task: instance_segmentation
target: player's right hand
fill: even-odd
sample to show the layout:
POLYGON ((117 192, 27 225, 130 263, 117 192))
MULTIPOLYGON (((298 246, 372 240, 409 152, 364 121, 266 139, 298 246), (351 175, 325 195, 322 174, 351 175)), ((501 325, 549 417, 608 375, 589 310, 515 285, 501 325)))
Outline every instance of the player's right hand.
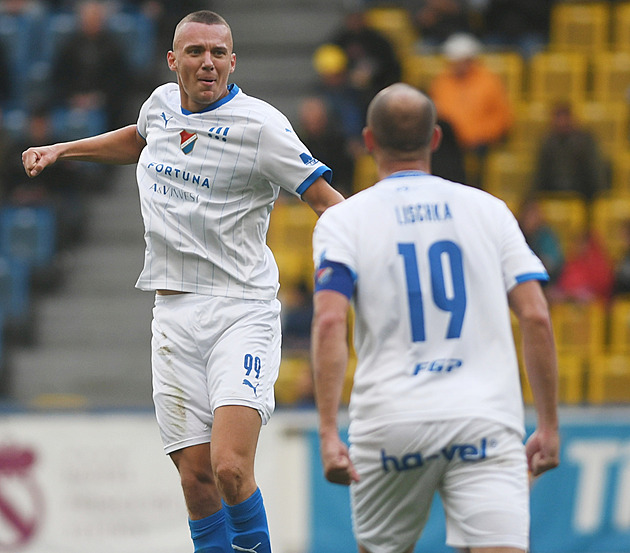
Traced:
POLYGON ((46 167, 56 162, 58 157, 58 154, 53 146, 43 146, 41 147, 33 147, 28 149, 22 153, 22 162, 27 176, 31 177, 35 177, 41 173, 44 169, 46 167))
POLYGON ((321 454, 325 477, 329 482, 348 486, 353 482, 359 482, 359 476, 349 456, 349 452, 347 446, 337 437, 333 437, 329 439, 322 439, 321 444, 321 454))

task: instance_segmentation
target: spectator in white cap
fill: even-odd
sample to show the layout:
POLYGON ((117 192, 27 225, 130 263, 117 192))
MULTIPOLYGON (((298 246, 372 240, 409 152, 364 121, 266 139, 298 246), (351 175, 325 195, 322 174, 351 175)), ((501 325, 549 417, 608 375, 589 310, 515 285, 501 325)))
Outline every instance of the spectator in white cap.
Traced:
POLYGON ((436 105, 440 119, 446 120, 452 125, 460 145, 469 155, 469 167, 472 173, 468 176, 468 180, 478 186, 482 184, 479 176, 482 171, 482 164, 489 147, 503 140, 512 125, 512 109, 505 85, 500 77, 488 69, 479 58, 483 46, 475 36, 465 33, 458 33, 448 37, 443 46, 443 53, 449 62, 447 68, 435 78, 430 87, 430 94, 436 105))

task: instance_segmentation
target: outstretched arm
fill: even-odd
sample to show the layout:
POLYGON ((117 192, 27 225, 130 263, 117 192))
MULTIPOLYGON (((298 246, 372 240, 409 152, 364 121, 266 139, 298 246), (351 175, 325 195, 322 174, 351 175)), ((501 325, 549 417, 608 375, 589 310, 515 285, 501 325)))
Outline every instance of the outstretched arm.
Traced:
POLYGON ((340 440, 337 420, 343 385, 348 359, 347 328, 348 320, 349 300, 339 292, 328 290, 316 291, 314 298, 314 312, 312 332, 312 358, 314 377, 315 396, 319 417, 319 430, 322 460, 325 476, 331 482, 347 485, 359 479, 357 472, 350 459, 347 446, 340 440))
POLYGON ((137 162, 141 152, 147 143, 138 133, 135 125, 131 125, 92 137, 47 146, 33 147, 23 152, 22 157, 23 165, 26 173, 30 178, 38 175, 48 166, 61 159, 113 164, 131 164, 137 162))
POLYGON ((526 444, 526 452, 530 471, 534 477, 559 465, 559 440, 557 406, 557 364, 553 332, 547 303, 540 285, 537 281, 529 281, 517 285, 509 294, 510 305, 518 318, 523 339, 524 359, 537 413, 537 428, 526 444))

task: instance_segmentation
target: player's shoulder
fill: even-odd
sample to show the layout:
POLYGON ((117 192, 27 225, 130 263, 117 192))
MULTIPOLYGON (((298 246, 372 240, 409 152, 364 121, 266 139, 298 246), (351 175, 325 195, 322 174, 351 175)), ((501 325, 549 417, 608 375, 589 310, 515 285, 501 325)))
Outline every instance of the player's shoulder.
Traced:
POLYGON ((149 96, 147 100, 150 106, 165 105, 172 105, 176 107, 180 101, 179 88, 177 83, 170 82, 157 86, 149 96))
POLYGON ((288 125, 288 119, 280 110, 265 100, 247 94, 242 89, 238 89, 238 92, 233 100, 233 106, 239 108, 239 110, 246 110, 249 117, 254 118, 266 123, 276 121, 284 125, 288 125))

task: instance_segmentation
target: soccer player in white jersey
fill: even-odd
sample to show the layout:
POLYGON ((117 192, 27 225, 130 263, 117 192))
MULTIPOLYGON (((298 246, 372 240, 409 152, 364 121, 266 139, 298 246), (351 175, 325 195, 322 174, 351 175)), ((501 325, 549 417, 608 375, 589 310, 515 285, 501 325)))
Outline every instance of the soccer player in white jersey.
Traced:
POLYGON ((435 491, 440 492, 446 515, 448 544, 454 547, 480 553, 514 553, 528 550, 529 527, 528 470, 534 477, 559 463, 555 348, 547 304, 539 281, 548 278, 542 264, 528 247, 511 212, 503 202, 482 191, 430 175, 430 157, 442 138, 432 100, 413 88, 400 83, 382 90, 370 104, 364 139, 377 164, 380 182, 326 211, 316 225, 313 239, 316 268, 312 354, 324 476, 333 483, 350 484, 354 530, 361 553, 411 553, 426 521, 435 491), (537 429, 524 446, 523 407, 509 312, 510 306, 518 318, 524 341, 524 356, 538 414, 537 429), (338 413, 348 357, 347 326, 351 301, 355 309, 354 340, 358 358, 349 408, 349 450, 338 435, 338 413))
POLYGON ((344 198, 328 184, 332 171, 310 155, 284 116, 268 104, 248 96, 228 80, 236 65, 230 27, 221 16, 206 10, 187 15, 174 30, 173 49, 167 55, 168 66, 177 75, 177 82, 159 86, 142 106, 137 124, 82 140, 29 149, 22 155, 26 173, 32 178, 59 158, 121 164, 138 163, 137 176, 146 241, 145 264, 136 286, 156 292, 152 334, 153 396, 164 446, 180 473, 192 537, 196 553, 235 551, 271 552, 265 509, 254 476, 254 459, 259 431, 274 409, 273 387, 280 363, 280 337, 277 266, 265 242, 270 212, 281 188, 304 199, 319 214, 344 198))

